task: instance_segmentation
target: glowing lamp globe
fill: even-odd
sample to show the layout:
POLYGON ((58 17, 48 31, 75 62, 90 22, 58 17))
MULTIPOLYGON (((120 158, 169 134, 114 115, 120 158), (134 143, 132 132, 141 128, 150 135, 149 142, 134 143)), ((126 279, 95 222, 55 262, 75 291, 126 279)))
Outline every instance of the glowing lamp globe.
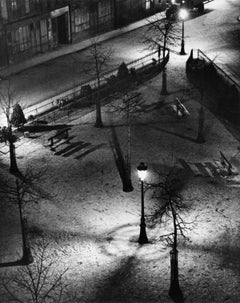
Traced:
POLYGON ((147 167, 142 161, 137 168, 138 172, 139 179, 142 181, 144 181, 146 177, 147 173, 147 167))
POLYGON ((185 20, 188 16, 188 11, 187 10, 182 8, 182 9, 179 10, 179 17, 181 20, 185 20))

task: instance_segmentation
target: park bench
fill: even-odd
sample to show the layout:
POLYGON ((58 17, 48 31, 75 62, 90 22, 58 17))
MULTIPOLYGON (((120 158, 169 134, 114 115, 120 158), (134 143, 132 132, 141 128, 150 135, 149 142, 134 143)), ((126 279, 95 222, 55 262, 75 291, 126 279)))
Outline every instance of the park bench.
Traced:
POLYGON ((217 164, 219 168, 220 166, 220 171, 225 172, 225 175, 227 172, 227 176, 238 175, 238 170, 234 167, 223 153, 224 152, 220 151, 220 160, 215 162, 217 163, 215 164, 217 164))
POLYGON ((190 114, 186 107, 183 104, 179 99, 180 98, 176 98, 176 103, 171 105, 171 107, 174 113, 176 113, 177 117, 181 117, 186 116, 190 114))
POLYGON ((49 147, 52 149, 50 150, 55 150, 56 147, 64 142, 69 143, 69 131, 71 128, 72 127, 68 127, 61 129, 57 130, 57 133, 54 135, 48 138, 49 143, 50 141, 49 147), (59 144, 56 144, 57 143, 59 144))

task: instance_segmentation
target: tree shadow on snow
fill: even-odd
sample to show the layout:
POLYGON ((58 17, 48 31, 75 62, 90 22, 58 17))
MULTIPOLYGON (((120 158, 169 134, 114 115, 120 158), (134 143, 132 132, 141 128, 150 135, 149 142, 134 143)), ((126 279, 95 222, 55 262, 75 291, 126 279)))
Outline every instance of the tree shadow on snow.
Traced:
MULTIPOLYGON (((120 303, 129 302, 129 292, 131 289, 131 284, 130 280, 133 269, 139 262, 134 256, 130 256, 122 259, 119 267, 109 276, 103 282, 98 288, 99 290, 96 296, 96 302, 116 302, 120 303)), ((131 298, 132 296, 134 294, 131 294, 131 298)))
POLYGON ((102 146, 103 148, 106 144, 104 143, 100 143, 102 144, 99 144, 91 148, 79 155, 75 157, 75 159, 79 159, 84 157, 89 154, 101 148, 102 146))
POLYGON ((159 127, 155 127, 157 126, 153 127, 151 127, 157 130, 159 130, 168 134, 170 134, 183 139, 187 140, 191 142, 197 143, 198 142, 196 138, 194 138, 181 134, 171 131, 163 129, 159 127))
POLYGON ((115 162, 120 176, 123 186, 123 191, 125 192, 129 192, 133 190, 127 169, 127 165, 122 152, 120 145, 115 129, 115 127, 111 126, 111 130, 112 136, 110 141, 110 145, 112 150, 115 162))
POLYGON ((222 266, 230 269, 234 272, 240 277, 240 261, 239 257, 240 253, 240 248, 238 244, 240 240, 240 225, 234 227, 237 229, 237 233, 234 237, 230 228, 226 228, 226 229, 221 235, 218 240, 219 240, 219 243, 224 243, 224 245, 222 245, 218 248, 214 248, 212 249, 214 253, 218 254, 222 266))
MULTIPOLYGON (((229 269, 234 272, 235 272, 238 277, 240 277, 240 261, 239 257, 240 253, 240 248, 238 247, 240 232, 238 235, 238 240, 233 240, 232 236, 231 231, 230 229, 226 229, 226 231, 219 237, 218 237, 217 241, 219 244, 214 243, 211 245, 210 243, 208 246, 200 245, 189 244, 185 243, 184 247, 194 251, 198 251, 207 252, 216 256, 216 263, 218 263, 220 268, 224 268, 229 269), (236 242, 235 246, 231 245, 231 241, 236 242)), ((240 226, 238 226, 238 230, 240 231, 240 226)))

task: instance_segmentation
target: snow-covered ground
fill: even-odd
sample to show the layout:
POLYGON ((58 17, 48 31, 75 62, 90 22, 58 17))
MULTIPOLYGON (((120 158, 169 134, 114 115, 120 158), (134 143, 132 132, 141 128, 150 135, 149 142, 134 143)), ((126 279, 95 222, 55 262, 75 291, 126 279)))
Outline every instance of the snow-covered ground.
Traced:
MULTIPOLYGON (((103 109, 103 129, 94 129, 95 111, 82 117, 81 112, 76 112, 70 117, 71 133, 71 145, 61 145, 55 152, 45 147, 47 135, 37 134, 35 139, 22 138, 16 150, 19 168, 22 172, 27 166, 44 171, 44 177, 38 185, 51 194, 52 198, 39 201, 37 205, 25 204, 23 212, 27 215, 31 241, 42 236, 50 243, 49 250, 53 259, 57 260, 59 270, 68 267, 66 278, 70 284, 70 294, 76 293, 76 299, 69 299, 73 302, 173 302, 168 295, 170 279, 169 247, 157 239, 170 227, 164 224, 150 229, 149 215, 153 213, 157 202, 152 197, 150 192, 145 195, 145 209, 147 217, 147 233, 151 243, 141 246, 137 243, 140 219, 140 187, 136 168, 141 160, 148 165, 147 181, 154 181, 156 168, 165 173, 175 164, 179 169, 185 183, 182 193, 185 201, 191 206, 189 212, 183 215, 187 222, 195 221, 187 235, 191 240, 187 242, 180 241, 179 250, 179 282, 186 302, 192 303, 233 302, 240 302, 240 288, 239 235, 240 218, 239 191, 240 181, 238 177, 224 178, 219 175, 214 176, 209 167, 219 160, 219 150, 223 151, 236 168, 240 169, 239 154, 239 143, 216 117, 206 109, 205 144, 195 143, 198 127, 199 93, 187 82, 184 66, 186 57, 172 55, 168 71, 168 97, 160 96, 161 80, 160 75, 136 89, 140 93, 145 103, 144 111, 132 120, 132 152, 131 156, 133 192, 128 193, 122 192, 122 183, 114 159, 111 145, 113 125, 123 153, 126 154, 127 140, 127 130, 125 118, 103 109), (167 106, 172 103, 175 97, 181 97, 191 116, 178 120, 167 106)), ((17 206, 6 207, 2 207, 0 235, 1 239, 0 256, 0 263, 15 261, 21 253, 21 239, 18 210, 17 206)), ((6 174, 9 155, 0 154, 1 170, 6 174)), ((0 268, 1 274, 11 269, 0 268)))

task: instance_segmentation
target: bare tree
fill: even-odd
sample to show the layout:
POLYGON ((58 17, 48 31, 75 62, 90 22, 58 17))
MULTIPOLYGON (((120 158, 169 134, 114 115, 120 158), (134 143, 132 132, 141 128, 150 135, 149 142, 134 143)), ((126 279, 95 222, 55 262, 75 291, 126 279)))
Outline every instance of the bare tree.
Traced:
POLYGON ((7 122, 7 126, 4 127, 0 129, 2 139, 5 143, 9 145, 10 162, 10 166, 9 171, 14 174, 19 173, 19 170, 17 165, 15 149, 15 143, 17 139, 12 130, 11 115, 11 113, 13 109, 13 107, 18 101, 15 94, 12 86, 10 81, 8 79, 7 81, 7 85, 3 88, 1 89, 0 94, 0 106, 4 115, 5 115, 7 122))
POLYGON ((180 192, 184 184, 179 178, 177 178, 174 172, 174 168, 169 171, 169 173, 164 175, 158 173, 159 181, 153 184, 148 184, 148 188, 153 189, 153 196, 157 201, 161 202, 157 204, 157 208, 155 212, 151 218, 154 223, 166 223, 169 219, 172 224, 172 230, 170 233, 164 234, 161 238, 165 239, 172 248, 170 252, 171 276, 171 281, 170 285, 169 294, 174 300, 176 302, 183 302, 183 295, 179 286, 178 271, 178 237, 181 236, 187 240, 186 233, 191 227, 192 222, 188 222, 184 219, 182 214, 189 209, 189 205, 185 203, 182 196, 180 192))
POLYGON ((141 94, 139 93, 133 93, 125 92, 118 101, 119 102, 111 103, 108 106, 111 112, 117 113, 119 114, 123 113, 124 114, 126 118, 127 128, 127 145, 126 162, 126 166, 127 186, 126 186, 124 191, 128 191, 129 192, 133 190, 132 184, 131 181, 131 131, 132 121, 131 117, 137 113, 141 108, 142 104, 141 94))
POLYGON ((44 191, 37 185, 45 172, 34 172, 29 166, 24 174, 21 178, 7 179, 1 179, 0 186, 0 196, 5 196, 5 200, 11 203, 18 205, 20 222, 22 238, 23 255, 21 260, 23 264, 28 264, 34 261, 31 253, 29 239, 28 241, 27 222, 26 209, 27 205, 32 205, 38 203, 40 199, 49 199, 50 195, 44 191))
POLYGON ((4 292, 3 296, 5 297, 7 301, 22 303, 52 303, 56 302, 58 303, 63 302, 63 297, 67 286, 64 282, 64 276, 67 270, 58 271, 57 266, 57 262, 53 258, 49 249, 49 243, 43 240, 41 240, 33 249, 34 263, 26 266, 22 266, 10 272, 6 272, 1 282, 4 292))
POLYGON ((112 47, 105 47, 101 44, 100 44, 96 38, 92 38, 94 39, 91 39, 91 45, 89 49, 89 52, 94 62, 94 75, 97 81, 97 92, 98 90, 97 96, 95 101, 96 103, 96 118, 95 127, 99 128, 103 127, 102 119, 101 114, 101 103, 99 93, 99 91, 101 87, 101 79, 102 75, 105 70, 108 63, 114 51, 112 47))
POLYGON ((198 143, 205 143, 204 133, 205 119, 205 112, 203 104, 203 89, 201 89, 200 94, 200 106, 198 120, 198 133, 196 141, 198 143))
MULTIPOLYGON (((196 79, 194 80, 193 80, 200 93, 200 105, 198 119, 198 131, 196 141, 198 143, 205 143, 205 138, 204 134, 205 126, 205 115, 204 104, 205 92, 207 88, 207 84, 208 80, 206 75, 208 74, 207 70, 208 66, 204 60, 198 58, 194 59, 193 56, 193 49, 192 49, 189 57, 186 63, 186 72, 188 76, 191 79, 196 79), (194 67, 195 75, 192 76, 193 69, 194 67)), ((215 58, 214 58, 210 65, 211 68, 212 63, 214 63, 215 58)))
POLYGON ((169 56, 169 50, 171 46, 175 46, 179 41, 180 37, 180 28, 178 23, 171 19, 167 19, 163 13, 157 15, 152 19, 148 21, 147 31, 145 32, 144 42, 150 50, 158 50, 159 57, 160 59, 161 48, 162 52, 163 64, 164 64, 162 74, 162 86, 161 95, 167 95, 167 70, 166 66, 169 56))

